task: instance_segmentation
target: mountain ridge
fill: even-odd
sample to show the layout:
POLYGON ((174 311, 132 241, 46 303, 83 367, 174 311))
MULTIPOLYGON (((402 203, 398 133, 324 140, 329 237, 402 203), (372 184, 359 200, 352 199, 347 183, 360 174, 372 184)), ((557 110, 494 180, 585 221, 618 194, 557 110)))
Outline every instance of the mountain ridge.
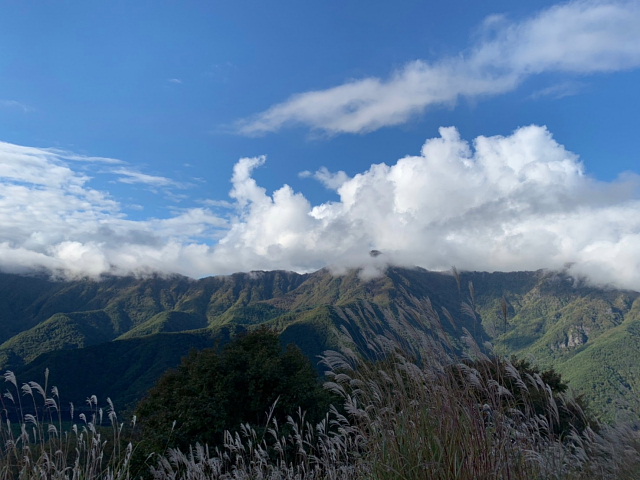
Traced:
MULTIPOLYGON (((148 376, 139 365, 152 362, 155 354, 145 349, 165 348, 167 355, 157 364, 170 369, 191 349, 224 344, 234 334, 264 324, 279 331, 284 343, 294 342, 313 360, 326 349, 341 348, 346 331, 355 343, 363 341, 362 330, 394 337, 400 341, 411 341, 412 332, 420 331, 449 344, 452 351, 461 352, 464 347, 462 338, 468 331, 480 345, 491 341, 499 354, 533 358, 545 368, 555 367, 582 393, 594 395, 593 406, 604 418, 640 412, 631 395, 640 387, 640 376, 624 360, 640 352, 640 293, 586 285, 563 272, 433 272, 418 268, 389 267, 381 276, 364 279, 356 269, 339 276, 325 269, 305 274, 281 271, 239 273, 196 280, 181 276, 144 278, 112 277, 101 280, 62 281, 0 273, 0 367, 32 375, 48 366, 64 369, 69 362, 92 365, 82 357, 99 350, 104 358, 122 356, 126 345, 134 346, 126 364, 116 359, 104 381, 112 384, 118 373, 141 387, 124 389, 123 402, 135 402, 160 374, 152 364, 148 376), (608 377, 603 373, 590 380, 589 372, 616 372, 608 377)), ((88 382, 89 373, 77 374, 85 386, 105 391, 100 381, 88 382)), ((100 368, 109 371, 108 362, 100 368)), ((78 390, 68 381, 71 391, 78 390)))

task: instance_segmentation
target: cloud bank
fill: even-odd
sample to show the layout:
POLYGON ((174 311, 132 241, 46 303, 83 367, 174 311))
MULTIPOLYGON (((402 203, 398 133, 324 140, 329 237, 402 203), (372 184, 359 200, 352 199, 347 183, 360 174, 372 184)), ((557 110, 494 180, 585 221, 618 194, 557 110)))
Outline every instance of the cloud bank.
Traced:
POLYGON ((26 147, 0 142, 0 270, 12 272, 44 271, 65 277, 96 276, 106 273, 123 274, 159 271, 178 271, 189 274, 191 259, 182 257, 186 252, 203 247, 190 245, 194 238, 205 237, 213 238, 219 228, 226 227, 226 221, 204 208, 183 209, 169 218, 135 221, 127 219, 119 202, 105 192, 90 187, 91 178, 85 171, 109 172, 118 182, 144 184, 152 189, 181 185, 169 179, 139 173, 125 166, 123 162, 116 159, 83 156, 61 150, 26 147))
POLYGON ((259 135, 277 131, 286 126, 300 124, 331 134, 344 133, 365 133, 384 127, 404 123, 430 107, 454 103, 461 97, 472 98, 499 94, 514 90, 529 77, 547 72, 581 75, 630 69, 640 66, 640 3, 636 1, 579 0, 552 7, 520 22, 509 22, 505 17, 495 16, 486 19, 477 44, 458 56, 431 63, 420 60, 409 63, 386 79, 368 78, 351 81, 329 89, 300 93, 252 117, 238 121, 235 129, 243 135, 259 135))
MULTIPOLYGON (((239 159, 230 178, 232 187, 222 215, 208 208, 183 209, 165 219, 128 220, 117 201, 105 192, 90 188, 90 177, 74 169, 80 157, 51 151, 0 143, 0 267, 6 271, 45 270, 68 276, 159 272, 180 273, 195 277, 261 269, 313 270, 329 265, 348 267, 364 266, 372 272, 389 264, 445 269, 508 271, 571 266, 572 273, 588 276, 595 282, 640 290, 640 176, 628 173, 614 182, 599 182, 586 175, 578 156, 557 143, 545 127, 528 125, 507 136, 479 137, 471 142, 463 141, 454 127, 441 128, 439 137, 427 140, 418 155, 405 157, 391 164, 376 164, 352 177, 320 168, 316 174, 306 173, 337 192, 340 200, 313 205, 302 194, 285 185, 269 195, 251 176, 255 168, 265 167, 266 157, 239 159), (384 253, 372 259, 367 253, 374 248, 384 253)), ((88 159, 80 165, 101 161, 88 159)))

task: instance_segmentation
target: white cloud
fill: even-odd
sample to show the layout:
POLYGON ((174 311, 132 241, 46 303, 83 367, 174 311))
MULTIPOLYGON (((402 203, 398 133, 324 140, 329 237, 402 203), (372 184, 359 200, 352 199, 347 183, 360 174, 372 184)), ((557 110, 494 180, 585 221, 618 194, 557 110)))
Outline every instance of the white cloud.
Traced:
POLYGON ((539 90, 533 93, 529 97, 530 99, 535 100, 544 97, 549 97, 554 99, 558 99, 569 96, 577 95, 584 89, 584 85, 577 82, 568 81, 552 85, 539 90))
POLYGON ((314 173, 307 171, 300 172, 299 175, 302 178, 314 178, 322 183, 327 189, 336 190, 344 184, 349 178, 345 171, 339 171, 334 173, 329 171, 326 167, 322 167, 314 173))
POLYGON ((16 109, 20 110, 24 113, 28 113, 34 110, 29 106, 15 100, 0 99, 0 108, 12 109, 16 109))
POLYGON ((568 74, 584 74, 625 70, 640 66, 640 3, 636 1, 619 1, 579 0, 549 8, 526 20, 509 23, 505 18, 493 16, 485 21, 483 34, 476 45, 461 55, 432 63, 417 61, 408 64, 385 80, 370 78, 352 81, 329 89, 301 93, 254 116, 240 121, 236 126, 238 132, 247 135, 258 135, 276 131, 290 124, 301 124, 329 133, 362 133, 405 122, 429 107, 453 103, 461 97, 473 97, 500 94, 514 89, 530 76, 546 72, 560 72, 568 74))
MULTIPOLYGON (((519 129, 509 136, 479 137, 471 144, 461 139, 455 128, 441 128, 441 137, 427 140, 419 155, 403 158, 391 165, 379 164, 342 182, 337 190, 341 200, 313 206, 300 194, 285 186, 270 196, 250 178, 252 169, 264 163, 264 158, 240 160, 234 180, 234 196, 242 207, 242 214, 232 222, 232 227, 211 253, 212 264, 225 271, 283 268, 297 270, 311 270, 330 264, 344 268, 364 265, 374 269, 388 263, 437 269, 457 268, 489 271, 558 268, 572 262, 576 273, 589 275, 595 281, 640 289, 640 262, 636 246, 640 231, 640 177, 631 174, 613 183, 598 182, 586 175, 578 157, 556 142, 544 127, 532 126, 519 129), (368 254, 369 249, 380 249, 384 254, 372 259, 368 254)), ((332 178, 329 172, 322 170, 322 177, 332 178)))
POLYGON ((570 262, 575 273, 588 276, 595 281, 640 290, 640 177, 630 173, 613 182, 600 182, 586 175, 578 156, 557 143, 545 127, 527 126, 507 136, 477 137, 472 143, 461 139, 455 127, 441 128, 439 137, 427 140, 418 155, 405 157, 389 164, 377 164, 351 177, 321 169, 313 176, 336 191, 340 200, 312 205, 306 197, 285 184, 270 195, 253 178, 254 169, 265 166, 266 157, 242 158, 236 164, 224 219, 207 208, 182 209, 162 219, 128 220, 117 202, 106 193, 89 188, 89 178, 70 168, 74 165, 44 150, 0 144, 0 268, 11 271, 42 269, 70 276, 153 272, 175 272, 196 277, 260 269, 311 271, 331 264, 336 269, 360 266, 371 274, 389 264, 441 269, 514 270, 563 267, 570 262), (369 257, 370 249, 382 250, 382 256, 369 257))
POLYGON ((122 183, 133 184, 143 184, 154 187, 162 187, 173 186, 182 188, 182 184, 166 177, 149 175, 127 168, 123 167, 121 168, 113 169, 111 172, 120 176, 118 181, 122 183))
MULTIPOLYGON (((91 177, 73 168, 77 166, 84 170, 92 164, 123 164, 119 160, 97 157, 88 157, 58 150, 26 147, 0 142, 0 269, 12 271, 46 270, 64 276, 95 275, 110 272, 123 274, 155 270, 188 272, 169 264, 177 241, 183 250, 189 251, 188 244, 202 236, 213 238, 219 229, 226 227, 226 221, 204 208, 183 209, 165 219, 129 220, 121 210, 120 204, 107 193, 90 187, 91 177), (168 262, 164 262, 163 253, 167 253, 168 262)), ((140 174, 124 167, 115 169, 118 175, 126 175, 150 185, 169 186, 168 179, 140 174)))

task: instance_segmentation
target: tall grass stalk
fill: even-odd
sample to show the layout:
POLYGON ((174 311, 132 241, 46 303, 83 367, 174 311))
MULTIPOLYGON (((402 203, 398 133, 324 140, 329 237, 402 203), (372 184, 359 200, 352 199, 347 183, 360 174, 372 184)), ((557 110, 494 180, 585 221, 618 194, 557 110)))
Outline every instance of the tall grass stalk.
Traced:
POLYGON ((2 397, 0 480, 20 479, 121 480, 140 478, 199 480, 212 479, 327 480, 440 480, 640 479, 640 437, 637 429, 627 425, 590 427, 579 405, 567 396, 553 392, 537 373, 524 373, 507 360, 493 358, 466 333, 467 358, 454 360, 449 340, 435 313, 429 336, 413 322, 399 320, 393 330, 404 332, 402 338, 378 325, 379 335, 361 339, 356 350, 353 338, 346 337, 347 346, 340 352, 326 352, 322 360, 328 370, 325 386, 341 399, 316 426, 309 423, 300 409, 281 426, 271 413, 263 429, 245 423, 236 432, 226 431, 221 445, 194 444, 186 451, 171 449, 156 453, 149 459, 150 471, 130 471, 134 444, 126 441, 112 402, 107 401, 106 418, 95 397, 88 398, 86 410, 78 415, 76 424, 72 406, 69 420, 63 420, 57 388, 42 387, 33 381, 20 386, 12 372, 5 373, 6 392, 2 397), (572 428, 559 427, 568 412, 576 420, 572 428))
POLYGON ((103 413, 95 396, 88 398, 86 411, 78 415, 78 422, 74 423, 74 407, 70 406, 68 419, 63 419, 58 390, 55 386, 48 392, 48 370, 45 374, 45 386, 33 381, 19 385, 14 374, 9 371, 4 374, 5 383, 9 387, 2 396, 2 406, 0 430, 0 480, 64 479, 75 480, 126 480, 133 478, 128 468, 134 446, 130 442, 123 448, 124 441, 122 433, 124 425, 118 423, 113 404, 107 398, 109 428, 102 427, 103 413), (22 396, 27 400, 23 405, 22 396))
POLYGON ((325 386, 343 399, 340 411, 334 407, 323 422, 314 427, 305 423, 301 412, 296 419, 290 418, 284 436, 274 422, 262 438, 247 424, 237 433, 226 432, 224 445, 218 448, 196 445, 187 452, 171 449, 152 470, 155 479, 363 479, 384 480, 439 479, 473 480, 480 479, 597 479, 640 478, 640 438, 636 429, 600 426, 598 433, 588 427, 555 434, 562 412, 582 412, 569 397, 554 394, 538 374, 523 376, 510 361, 489 358, 467 333, 469 361, 453 362, 443 333, 428 337, 407 324, 406 329, 416 334, 408 341, 399 342, 391 334, 367 339, 368 355, 355 354, 355 349, 326 353, 323 358, 329 377, 325 386), (535 396, 544 407, 543 411, 530 400, 535 396))

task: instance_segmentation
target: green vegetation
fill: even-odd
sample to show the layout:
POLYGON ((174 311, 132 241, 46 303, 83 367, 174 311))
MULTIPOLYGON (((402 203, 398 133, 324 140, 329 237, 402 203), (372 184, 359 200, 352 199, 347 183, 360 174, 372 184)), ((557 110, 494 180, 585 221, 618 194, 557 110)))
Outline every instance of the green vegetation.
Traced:
POLYGON ((122 409, 131 409, 168 369, 175 367, 191 349, 202 349, 225 344, 236 333, 236 329, 221 329, 217 331, 161 334, 105 343, 82 349, 55 351, 42 355, 15 373, 22 378, 39 378, 47 367, 51 372, 51 382, 64 392, 67 400, 81 405, 87 395, 87 391, 101 398, 109 397, 122 409))
POLYGON ((324 416, 297 408, 296 404, 318 405, 308 397, 319 394, 312 368, 296 349, 282 349, 277 336, 263 329, 232 340, 223 351, 206 350, 189 356, 177 370, 166 375, 139 408, 141 425, 119 419, 110 400, 103 409, 92 395, 82 412, 65 412, 57 388, 50 388, 47 374, 43 386, 33 381, 20 386, 12 372, 4 374, 9 394, 4 396, 0 433, 0 480, 71 479, 95 480, 164 479, 216 479, 379 480, 414 479, 469 480, 494 478, 556 480, 635 479, 640 468, 640 434, 626 425, 595 425, 566 393, 562 378, 554 371, 540 371, 529 363, 487 357, 469 336, 466 361, 453 361, 444 346, 427 334, 418 334, 409 351, 387 336, 367 335, 368 352, 327 352, 323 359, 328 372, 327 390, 333 392, 334 407, 322 409, 324 416))
MULTIPOLYGON (((569 387, 585 399, 591 411, 606 422, 639 417, 640 404, 635 393, 640 385, 640 372, 632 361, 640 355, 640 339, 637 325, 640 320, 640 293, 598 289, 580 284, 566 275, 555 273, 546 273, 541 276, 535 287, 524 294, 515 294, 506 289, 503 292, 510 304, 507 329, 493 339, 497 351, 506 355, 514 354, 521 358, 532 359, 545 368, 554 368, 566 379, 569 387)), ((484 322, 485 318, 496 318, 498 314, 496 305, 487 303, 479 308, 484 322)))
POLYGON ((349 346, 356 349, 366 348, 367 339, 361 331, 390 336, 398 342, 411 342, 417 331, 445 340, 450 354, 463 351, 462 336, 468 331, 481 346, 489 340, 499 354, 531 360, 545 369, 554 368, 566 378, 570 388, 588 399, 589 408, 606 421, 640 416, 640 406, 635 395, 640 385, 640 372, 629 360, 640 356, 637 326, 640 293, 592 287, 562 272, 479 273, 475 272, 436 273, 418 269, 389 268, 381 277, 363 280, 355 270, 338 277, 325 270, 306 275, 278 271, 245 273, 194 280, 182 277, 116 278, 67 282, 0 274, 0 368, 11 368, 21 375, 31 375, 49 365, 55 373, 59 364, 78 371, 76 376, 55 379, 77 401, 82 400, 86 388, 112 396, 126 408, 134 405, 167 368, 175 367, 190 348, 212 347, 220 338, 266 325, 280 333, 282 340, 298 345, 314 363, 324 350, 349 346), (348 331, 348 342, 338 335, 348 331), (109 389, 116 383, 119 387, 116 393, 109 389))
POLYGON ((585 402, 582 396, 575 397, 570 401, 566 401, 566 394, 568 387, 559 373, 552 369, 543 371, 538 367, 525 360, 513 358, 509 360, 497 356, 473 361, 464 361, 452 368, 459 374, 459 388, 472 388, 478 400, 484 404, 491 404, 494 399, 485 397, 492 390, 486 387, 488 383, 503 386, 505 395, 501 395, 501 407, 505 409, 517 410, 519 414, 528 417, 545 417, 553 411, 553 417, 547 417, 548 431, 559 438, 570 436, 574 431, 581 434, 588 428, 596 428, 598 421, 585 409, 585 402), (484 379, 479 385, 464 387, 470 376, 484 379))
POLYGON ((188 331, 202 329, 207 327, 207 322, 205 317, 195 314, 171 310, 159 313, 155 315, 148 320, 138 325, 122 335, 118 336, 118 340, 135 338, 160 333, 167 333, 188 331))
POLYGON ((330 396, 322 389, 313 366, 297 347, 290 345, 283 350, 278 335, 263 328, 251 333, 240 335, 219 352, 215 349, 192 351, 177 369, 166 372, 136 410, 143 432, 145 448, 149 451, 157 451, 167 447, 187 448, 195 442, 214 444, 222 443, 224 430, 239 429, 241 424, 262 425, 266 422, 265 413, 273 404, 272 418, 282 423, 286 422, 286 416, 300 408, 306 411, 309 421, 317 422, 328 410, 330 396))
MULTIPOLYGON (((605 421, 614 422, 637 420, 640 409, 640 399, 637 393, 640 389, 640 376, 638 372, 638 361, 640 349, 640 317, 629 315, 623 324, 604 333, 592 344, 582 348, 566 362, 558 364, 558 368, 576 391, 583 392, 583 396, 587 398, 592 409, 605 421)), ((640 301, 636 301, 634 310, 637 312, 640 301)))
POLYGON ((0 346, 0 359, 4 359, 5 366, 13 368, 32 361, 44 351, 53 351, 80 348, 110 341, 114 336, 114 327, 108 315, 101 311, 81 312, 64 314, 59 313, 30 329, 15 336, 0 346))

